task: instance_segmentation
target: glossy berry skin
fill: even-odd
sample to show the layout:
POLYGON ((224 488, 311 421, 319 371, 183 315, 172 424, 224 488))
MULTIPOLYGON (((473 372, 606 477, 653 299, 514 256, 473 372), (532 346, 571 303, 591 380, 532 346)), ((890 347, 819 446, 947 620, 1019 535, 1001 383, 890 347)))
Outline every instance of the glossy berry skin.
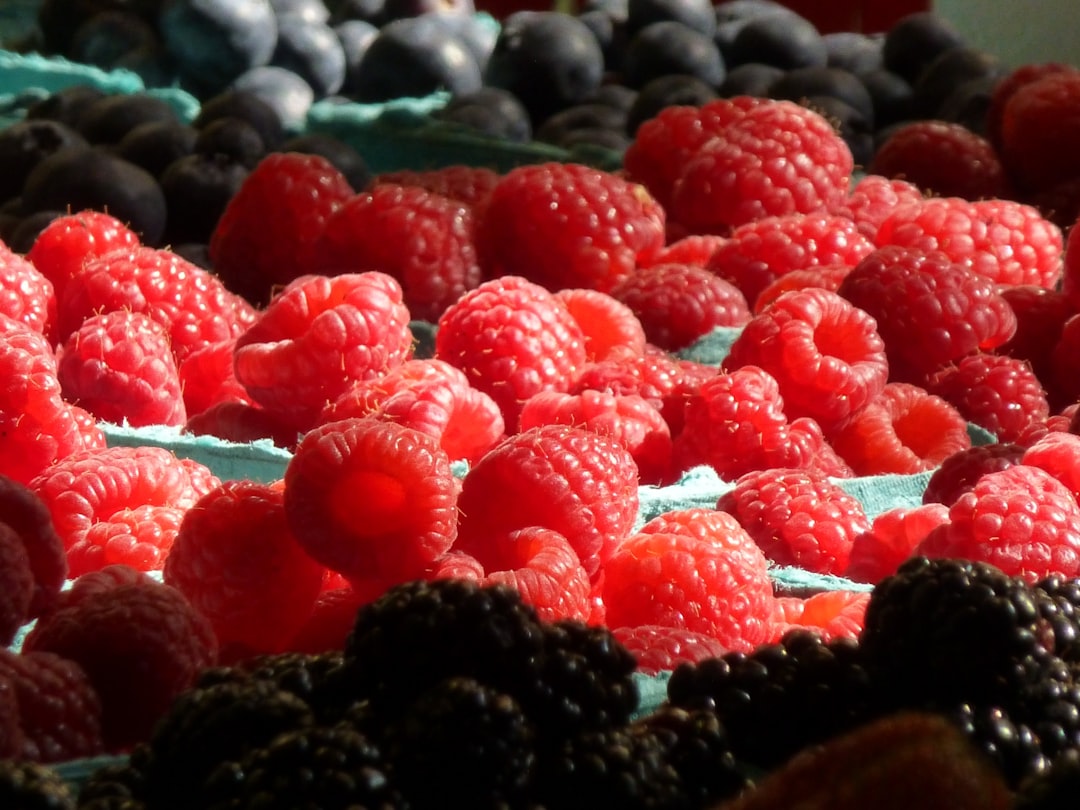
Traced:
POLYGON ((237 2, 233 0, 169 0, 161 9, 159 26, 167 49, 179 65, 182 73, 207 86, 217 88, 225 87, 249 68, 268 63, 273 55, 278 31, 275 13, 269 0, 237 2))
POLYGON ((1080 126, 1080 71, 1068 70, 1051 72, 1017 88, 1005 103, 1001 118, 1001 154, 1006 168, 1016 185, 1023 190, 1034 191, 1045 189, 1080 174, 1080 161, 1074 150, 1068 148, 1080 126))
POLYGON ((913 551, 931 530, 948 521, 948 509, 944 503, 928 502, 922 505, 910 508, 896 507, 879 514, 873 519, 870 530, 855 537, 844 577, 858 582, 874 584, 895 573, 899 566, 910 557, 913 551))
POLYGON ((834 212, 852 218, 860 231, 872 241, 876 240, 876 235, 881 223, 891 214, 894 209, 905 203, 920 202, 923 198, 922 191, 915 185, 906 180, 892 179, 876 174, 867 174, 856 183, 847 198, 834 212))
POLYGON ((0 241, 0 312, 27 325, 52 340, 56 338, 56 302, 55 291, 50 280, 36 269, 32 263, 22 256, 10 250, 0 241))

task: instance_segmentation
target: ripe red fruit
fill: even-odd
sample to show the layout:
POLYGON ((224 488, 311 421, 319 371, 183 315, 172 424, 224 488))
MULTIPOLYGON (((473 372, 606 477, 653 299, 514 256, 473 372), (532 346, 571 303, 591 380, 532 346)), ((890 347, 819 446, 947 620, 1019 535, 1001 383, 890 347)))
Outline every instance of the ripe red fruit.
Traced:
POLYGON ((82 539, 71 546, 67 553, 71 577, 77 577, 110 565, 125 565, 139 571, 157 571, 161 569, 172 546, 187 508, 161 505, 145 505, 121 510, 92 524, 82 539))
POLYGON ((659 625, 640 625, 633 627, 618 627, 611 630, 615 636, 637 660, 637 671, 645 675, 656 676, 673 670, 681 663, 695 664, 710 658, 719 658, 730 651, 719 640, 708 634, 675 627, 659 625))
POLYGON ((10 477, 0 475, 0 521, 17 535, 25 551, 32 576, 31 598, 27 610, 27 619, 36 618, 52 609, 67 577, 68 567, 63 543, 52 522, 52 516, 46 504, 27 486, 10 477))
POLYGON ((379 173, 373 178, 372 185, 377 186, 388 184, 415 187, 464 203, 471 208, 485 203, 500 176, 495 170, 485 167, 462 165, 451 165, 444 167, 422 170, 399 170, 379 173))
POLYGON ((944 503, 927 503, 913 508, 896 507, 881 513, 874 518, 869 531, 856 536, 852 544, 847 568, 843 575, 853 581, 874 584, 895 573, 899 566, 910 557, 916 546, 936 527, 948 521, 948 509, 944 503))
POLYGON ((970 491, 976 482, 985 474, 1005 469, 1021 461, 1025 448, 1019 444, 995 442, 987 445, 977 445, 959 450, 943 459, 930 476, 924 489, 922 499, 924 504, 939 504, 950 506, 964 493, 970 491))
POLYGON ((838 589, 821 591, 808 597, 777 597, 776 601, 779 612, 770 643, 779 643, 784 634, 793 629, 811 629, 827 642, 837 638, 857 639, 863 627, 866 608, 870 598, 870 592, 838 589))
POLYGON ((848 196, 833 212, 847 217, 853 220, 861 233, 873 242, 881 224, 898 207, 907 203, 918 202, 923 199, 922 191, 915 185, 905 180, 888 178, 877 174, 865 174, 854 186, 848 196))
POLYGON ((606 359, 618 350, 640 355, 645 350, 646 338, 644 327, 635 312, 623 302, 606 293, 591 289, 576 288, 557 291, 554 296, 567 308, 583 332, 586 361, 593 362, 606 359))
POLYGON ((57 325, 56 298, 53 284, 26 258, 10 250, 7 245, 0 241, 0 313, 20 321, 55 342, 57 325))
POLYGON ((18 533, 5 523, 0 523, 0 647, 5 647, 11 644, 20 628, 29 621, 29 610, 35 587, 34 577, 26 547, 18 533))
POLYGON ((1005 103, 1001 118, 1001 157, 1016 186, 1029 191, 1044 189, 1068 179, 1080 176, 1080 155, 1074 147, 1080 132, 1080 70, 1063 70, 1050 72, 1015 89, 1005 103))

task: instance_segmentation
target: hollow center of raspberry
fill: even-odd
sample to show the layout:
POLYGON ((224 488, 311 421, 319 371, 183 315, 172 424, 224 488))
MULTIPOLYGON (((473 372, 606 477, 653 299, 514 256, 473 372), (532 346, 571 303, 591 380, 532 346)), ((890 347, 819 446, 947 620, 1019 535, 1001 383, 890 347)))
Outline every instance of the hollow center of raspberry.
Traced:
POLYGON ((333 491, 329 503, 336 522, 349 527, 353 534, 361 536, 375 536, 400 530, 407 518, 405 511, 408 495, 405 484, 389 474, 370 470, 357 470, 343 476, 333 485, 333 491))
POLYGON ((858 335, 852 328, 841 325, 820 326, 814 330, 814 342, 820 354, 826 357, 834 357, 851 366, 863 359, 865 355, 865 348, 861 343, 858 335))

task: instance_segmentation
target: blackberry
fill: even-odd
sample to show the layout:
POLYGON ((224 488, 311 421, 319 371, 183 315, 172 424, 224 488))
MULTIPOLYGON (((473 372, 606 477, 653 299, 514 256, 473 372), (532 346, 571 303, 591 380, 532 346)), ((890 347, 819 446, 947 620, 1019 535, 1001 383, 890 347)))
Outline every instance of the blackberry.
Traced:
POLYGON ((96 769, 80 787, 78 794, 78 805, 80 809, 106 810, 106 808, 122 806, 124 802, 141 803, 146 795, 146 776, 145 769, 149 759, 149 747, 145 744, 139 744, 134 747, 126 760, 96 769))
POLYGON ((1076 683, 1074 669, 1057 657, 1037 663, 1029 668, 1027 682, 1022 684, 1005 708, 1013 718, 1029 727, 1039 740, 1040 751, 1051 761, 1065 750, 1080 747, 1080 684, 1076 683))
POLYGON ((450 678, 436 685, 419 697, 387 733, 387 755, 396 779, 410 807, 418 810, 451 806, 494 807, 504 803, 510 806, 519 806, 533 780, 536 761, 533 727, 516 701, 507 695, 469 678, 450 678))
POLYGON ((75 810, 75 800, 70 790, 56 771, 38 763, 0 760, 0 807, 22 810, 75 810))
POLYGON ((207 779, 206 806, 214 810, 291 810, 302 807, 344 808, 349 807, 378 808, 401 807, 402 803, 387 775, 380 749, 366 737, 347 725, 313 727, 282 733, 264 746, 252 750, 239 762, 225 763, 207 779))
POLYGON ((688 709, 715 709, 729 736, 734 756, 766 770, 779 765, 808 745, 818 743, 861 724, 876 715, 874 692, 857 644, 847 638, 825 642, 813 631, 798 629, 787 632, 778 643, 763 645, 751 653, 731 653, 695 664, 679 664, 668 681, 668 700, 672 705, 688 709))
POLYGON ((1072 749, 1065 752, 1053 762, 1049 768, 1024 780, 1015 794, 1013 810, 1064 810, 1075 806, 1076 796, 1080 794, 1080 749, 1072 749))
POLYGON ((980 705, 1007 705, 1008 698, 1026 677, 1031 663, 1045 660, 1054 646, 1051 624, 1039 615, 1037 591, 1019 579, 1008 576, 992 565, 974 561, 915 557, 904 563, 894 575, 883 580, 875 588, 868 603, 860 644, 866 664, 883 696, 896 708, 936 708, 965 702, 980 705))
POLYGON ((1068 578, 1058 575, 1053 575, 1035 583, 1036 592, 1044 596, 1038 600, 1040 615, 1051 624, 1054 638, 1054 653, 1069 663, 1080 663, 1080 579, 1068 578))
POLYGON ((1014 722, 1005 711, 997 707, 980 707, 965 703, 945 713, 990 759, 999 768, 1009 786, 1015 786, 1028 779, 1044 773, 1050 766, 1050 762, 1043 753, 1036 735, 1024 724, 1014 722))

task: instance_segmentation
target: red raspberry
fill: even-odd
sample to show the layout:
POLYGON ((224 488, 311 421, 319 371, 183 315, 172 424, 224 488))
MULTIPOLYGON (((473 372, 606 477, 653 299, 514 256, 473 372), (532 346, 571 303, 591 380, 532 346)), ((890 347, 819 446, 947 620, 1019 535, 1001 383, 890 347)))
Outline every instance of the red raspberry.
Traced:
POLYGON ((949 509, 949 521, 933 530, 915 550, 914 554, 934 558, 959 558, 991 563, 1008 575, 1019 577, 1030 583, 1055 574, 1070 578, 1080 576, 1080 506, 1066 486, 1042 469, 1024 464, 1017 464, 1000 471, 983 475, 970 491, 960 496, 949 509))
POLYGON ((355 194, 345 177, 329 161, 319 155, 292 153, 270 153, 254 168, 228 203, 210 239, 209 252, 215 270, 229 289, 257 305, 266 304, 275 287, 284 286, 311 270, 314 247, 331 215, 355 194))
POLYGON ((211 626, 176 589, 145 577, 136 583, 119 584, 90 594, 76 604, 58 610, 37 624, 25 641, 24 650, 51 652, 76 662, 82 667, 100 697, 102 706, 102 732, 106 750, 116 752, 149 738, 152 728, 180 693, 192 685, 197 674, 215 662, 217 647, 211 626))
POLYGON ((17 700, 12 679, 5 675, 0 674, 0 756, 5 760, 14 760, 23 758, 24 744, 24 737, 19 721, 17 700))
POLYGON ((638 471, 628 450, 615 439, 576 427, 549 425, 513 434, 484 456, 464 478, 458 504, 461 517, 456 548, 476 557, 487 571, 506 569, 514 559, 505 539, 515 530, 536 526, 548 528, 565 535, 594 582, 607 558, 632 527, 638 507, 638 471))
POLYGON ((726 238, 722 236, 713 234, 693 234, 681 238, 668 244, 664 247, 649 260, 639 262, 639 267, 645 267, 657 264, 682 264, 703 267, 707 266, 713 253, 726 242, 726 238))
POLYGON ((917 386, 905 383, 888 383, 881 395, 856 414, 849 423, 832 431, 829 437, 832 447, 850 465, 857 475, 866 476, 887 473, 908 474, 933 469, 953 453, 971 446, 966 420, 951 404, 917 386))
POLYGON ((582 330, 587 362, 593 362, 605 359, 617 350, 640 354, 645 351, 646 337, 642 323, 630 307, 608 294, 593 289, 575 288, 556 291, 555 296, 569 311, 582 330))
POLYGON ((1064 324, 1060 335, 1050 354, 1050 362, 1049 377, 1045 382, 1054 403, 1072 403, 1080 400, 1080 345, 1080 315, 1073 315, 1064 324))
POLYGON ((305 653, 315 654, 331 651, 340 651, 344 649, 347 639, 355 624, 357 613, 361 607, 377 598, 382 592, 373 594, 348 588, 342 588, 323 592, 316 600, 315 605, 298 632, 288 644, 288 650, 305 653))
MULTIPOLYGON (((671 429, 672 436, 676 435, 682 423, 683 395, 686 390, 684 381, 690 369, 666 353, 648 351, 644 354, 621 353, 606 360, 589 364, 584 367, 580 376, 570 390, 571 394, 579 394, 587 390, 595 390, 617 395, 639 395, 660 411, 671 429)), ((709 376, 716 374, 715 368, 709 376)))
POLYGON ((723 132, 729 123, 743 116, 747 110, 765 102, 764 100, 748 96, 738 96, 731 98, 714 100, 699 107, 679 105, 665 107, 653 118, 642 123, 634 134, 634 139, 624 153, 624 165, 629 179, 645 186, 657 201, 666 209, 670 206, 672 190, 679 178, 686 163, 707 141, 723 132))
POLYGON ((148 315, 168 330, 173 351, 179 361, 196 348, 236 337, 255 320, 255 310, 242 299, 227 290, 215 276, 168 250, 139 247, 110 253, 89 260, 79 274, 71 279, 58 306, 59 333, 62 340, 73 333, 89 316, 115 310, 125 310, 148 315))
POLYGON ((402 286, 405 302, 413 319, 435 322, 445 309, 482 280, 474 242, 474 222, 471 210, 467 205, 417 187, 379 185, 367 192, 355 195, 328 218, 313 251, 311 273, 327 275, 379 271, 394 277, 402 286))
POLYGON ((852 267, 874 249, 873 244, 859 232, 852 221, 843 217, 824 214, 799 215, 766 218, 740 226, 733 231, 729 240, 715 251, 708 265, 709 270, 732 283, 742 291, 753 308, 757 309, 756 300, 768 285, 790 272, 830 264, 840 264, 852 267))
MULTIPOLYGON (((1050 380, 1050 358, 1053 348, 1059 340, 1065 321, 1076 312, 1076 307, 1063 292, 1034 285, 1018 285, 1003 288, 1000 292, 1015 314, 1017 322, 1017 327, 1013 337, 997 348, 995 352, 1027 361, 1045 387, 1050 380)), ((1063 289, 1068 289, 1068 270, 1066 270, 1063 289)))
POLYGON ((770 100, 749 109, 739 119, 729 124, 717 137, 707 142, 687 161, 674 188, 668 212, 670 218, 695 233, 727 233, 731 228, 770 216, 818 212, 835 208, 846 198, 854 165, 851 151, 827 119, 815 111, 794 102, 770 100))
POLYGON ((971 202, 954 197, 939 197, 900 207, 882 223, 877 236, 878 246, 897 245, 927 251, 939 251, 998 285, 1032 284, 1053 289, 1061 278, 1063 236, 1059 228, 1041 215, 1035 208, 1010 200, 983 200, 971 202))
POLYGON ((587 621, 591 610, 590 598, 591 588, 590 578, 573 547, 565 536, 552 529, 544 527, 527 527, 509 533, 504 541, 508 556, 517 558, 506 570, 490 571, 482 581, 483 585, 506 585, 516 588, 522 595, 523 601, 533 606, 542 620, 549 621, 568 619, 587 621))
POLYGON ((48 508, 29 487, 12 478, 0 474, 0 522, 15 532, 20 539, 29 563, 32 576, 31 598, 27 610, 27 619, 36 618, 50 611, 56 602, 67 575, 68 567, 64 545, 53 524, 52 516, 48 508))
POLYGON ((466 204, 471 207, 482 205, 486 202, 498 181, 500 176, 496 171, 485 167, 461 165, 452 165, 444 167, 424 170, 399 170, 380 173, 373 178, 373 186, 392 185, 418 187, 428 191, 466 204))
POLYGON ((724 363, 728 370, 750 365, 762 368, 777 381, 788 417, 813 417, 825 429, 847 420, 880 394, 886 383, 889 371, 884 345, 872 317, 834 292, 814 288, 784 294, 749 322, 734 342, 724 363))
POLYGON ((398 282, 384 273, 369 272, 332 277, 302 276, 290 284, 266 307, 258 321, 238 338, 234 351, 235 375, 254 400, 276 416, 303 431, 313 425, 321 409, 347 389, 352 382, 381 374, 405 360, 412 348, 409 317, 398 282))
POLYGON ((301 436, 297 429, 260 407, 244 402, 222 401, 189 418, 182 429, 184 433, 197 436, 212 436, 229 443, 246 444, 261 440, 267 440, 276 447, 292 451, 301 436))
POLYGON ((976 445, 958 451, 943 459, 928 479, 922 498, 924 504, 941 504, 949 507, 963 494, 971 490, 979 478, 988 473, 1000 471, 1020 462, 1025 448, 1016 443, 994 443, 986 445, 976 445))
POLYGON ((91 525, 83 538, 72 545, 68 552, 71 577, 77 577, 110 565, 124 565, 139 571, 160 571, 177 535, 187 507, 145 505, 129 509, 123 509, 91 525))
POLYGON ((434 439, 410 428, 371 418, 354 418, 325 424, 304 435, 285 471, 285 514, 293 534, 310 556, 355 584, 370 579, 386 585, 417 578, 454 543, 459 518, 456 506, 458 486, 450 470, 450 461, 434 439))
POLYGON ((169 506, 187 508, 220 483, 207 467, 195 461, 177 458, 170 450, 151 446, 133 447, 118 446, 105 449, 75 453, 55 463, 30 482, 28 486, 44 503, 50 512, 58 534, 67 550, 85 542, 87 534, 93 524, 110 518, 123 510, 147 506, 169 506))
POLYGON ((21 537, 12 527, 5 523, 0 523, 0 648, 8 646, 13 642, 17 632, 30 618, 30 607, 35 589, 35 581, 27 549, 21 537))
POLYGON ((642 397, 634 394, 618 395, 592 389, 574 395, 555 392, 542 392, 531 397, 526 403, 521 413, 520 430, 527 430, 549 424, 560 424, 579 427, 612 437, 625 446, 633 458, 639 473, 639 480, 642 485, 655 485, 672 483, 672 442, 670 429, 659 410, 642 397))
POLYGON ((435 338, 435 356, 464 371, 472 385, 492 397, 501 409, 507 430, 514 432, 522 404, 534 394, 544 390, 568 391, 585 363, 584 334, 573 316, 552 294, 539 285, 515 276, 507 276, 481 284, 450 307, 440 319, 435 338))
POLYGON ((65 398, 85 408, 100 420, 137 427, 152 425, 180 426, 187 419, 179 376, 166 329, 146 314, 124 310, 115 310, 87 318, 57 351, 57 374, 65 398))
POLYGON ((603 596, 609 627, 656 625, 677 627, 709 635, 730 651, 748 652, 770 637, 775 598, 765 555, 733 517, 721 511, 705 509, 687 509, 670 512, 646 523, 639 532, 622 542, 605 565, 603 596))
POLYGON ((1031 424, 1043 421, 1051 414, 1045 391, 1031 368, 1025 361, 1006 356, 979 352, 959 359, 956 364, 940 370, 930 377, 926 385, 927 390, 951 403, 969 421, 986 429, 1001 442, 1014 442, 1031 424))
POLYGON ((512 274, 522 276, 553 291, 564 288, 587 288, 607 291, 641 261, 645 261, 662 248, 665 240, 665 212, 643 187, 614 174, 578 164, 548 163, 515 168, 501 178, 477 223, 476 238, 482 264, 489 278, 512 274))
POLYGON ((132 249, 141 245, 138 236, 118 219, 106 213, 89 209, 56 217, 38 234, 26 257, 52 284, 57 302, 63 297, 68 281, 80 272, 89 260, 120 249, 132 249))
POLYGON ((282 489, 249 481, 229 481, 201 498, 186 516, 163 568, 164 582, 178 589, 210 622, 218 640, 221 660, 237 660, 258 654, 283 652, 309 616, 322 587, 325 569, 307 554, 290 530, 286 520, 282 489))
POLYGON ((784 566, 795 566, 815 573, 840 575, 846 570, 852 542, 857 535, 870 530, 870 522, 859 500, 818 472, 774 468, 749 472, 736 479, 734 487, 719 498, 717 508, 733 515, 773 563, 784 566))
POLYGON ((865 612, 871 595, 869 591, 837 590, 820 591, 808 597, 779 597, 775 600, 780 611, 769 643, 779 643, 784 634, 793 629, 810 629, 817 633, 823 640, 828 641, 839 638, 857 639, 863 628, 865 612))
POLYGON ((1063 273, 1061 281, 1061 291, 1074 311, 1080 308, 1080 240, 1069 239, 1066 243, 1062 254, 1063 264, 1063 273))
POLYGON ((1026 448, 1020 461, 1023 464, 1038 467, 1049 473, 1066 486, 1076 497, 1080 500, 1080 436, 1067 432, 1048 432, 1047 435, 1036 441, 1026 448))
POLYGON ((913 183, 928 194, 972 200, 1009 196, 1009 184, 1003 167, 994 147, 987 139, 958 123, 935 120, 923 120, 907 123, 894 130, 876 151, 869 169, 872 173, 913 183))
POLYGON ((754 308, 755 315, 761 313, 774 301, 786 292, 814 288, 836 292, 843 280, 851 269, 851 266, 840 264, 828 264, 801 270, 794 270, 779 277, 765 287, 757 297, 754 308))
POLYGON ((718 327, 740 327, 750 319, 750 311, 743 293, 731 283, 700 267, 676 264, 661 264, 637 269, 621 279, 611 289, 611 295, 629 307, 643 326, 647 340, 659 348, 674 352, 689 346, 718 327))
POLYGON ((24 323, 32 329, 41 333, 54 342, 56 338, 56 297, 53 285, 30 261, 10 249, 0 240, 0 312, 24 323))
POLYGON ((235 338, 216 342, 191 351, 177 366, 182 387, 185 409, 189 418, 198 415, 212 406, 221 402, 253 403, 246 390, 235 377, 234 358, 235 338))
POLYGON ((1005 103, 1001 118, 1001 158, 1013 182, 1024 190, 1044 189, 1080 175, 1080 155, 1074 147, 1080 135, 1080 70, 1064 70, 1050 72, 1015 89, 1005 103))
POLYGON ((902 205, 921 201, 923 197, 922 191, 915 185, 905 180, 888 178, 875 174, 867 174, 856 183, 847 198, 832 212, 848 217, 854 221, 860 233, 874 242, 881 223, 897 208, 902 205))
POLYGON ((24 484, 58 460, 82 449, 102 436, 96 429, 84 431, 73 408, 63 398, 52 347, 45 336, 21 322, 0 313, 0 378, 5 382, 0 391, 0 473, 24 484))
POLYGON ((20 655, 0 647, 0 679, 9 678, 16 699, 18 720, 24 743, 17 759, 43 763, 58 763, 102 754, 104 750, 102 731, 102 701, 87 674, 77 662, 50 652, 24 650, 20 655))
POLYGON ((997 291, 994 283, 940 253, 898 246, 888 246, 874 251, 853 268, 841 284, 838 293, 875 318, 888 357, 891 380, 921 384, 935 371, 975 351, 993 349, 1007 341, 1015 331, 1016 319, 1010 307, 997 291))
POLYGON ((845 577, 856 582, 876 584, 886 577, 894 574, 902 562, 910 557, 915 547, 936 527, 948 521, 948 509, 943 503, 929 503, 915 507, 894 507, 874 517, 869 531, 855 537, 852 543, 845 577))
POLYGON ((1050 62, 1048 63, 1032 63, 1020 65, 996 82, 993 88, 985 120, 987 137, 997 150, 1001 151, 1003 121, 1006 105, 1018 89, 1050 74, 1077 70, 1074 66, 1061 63, 1050 62))
POLYGON ((613 634, 636 659, 638 672, 649 677, 673 671, 680 663, 696 664, 708 659, 719 658, 730 651, 711 635, 681 628, 658 625, 639 625, 635 627, 619 627, 612 630, 613 634))

